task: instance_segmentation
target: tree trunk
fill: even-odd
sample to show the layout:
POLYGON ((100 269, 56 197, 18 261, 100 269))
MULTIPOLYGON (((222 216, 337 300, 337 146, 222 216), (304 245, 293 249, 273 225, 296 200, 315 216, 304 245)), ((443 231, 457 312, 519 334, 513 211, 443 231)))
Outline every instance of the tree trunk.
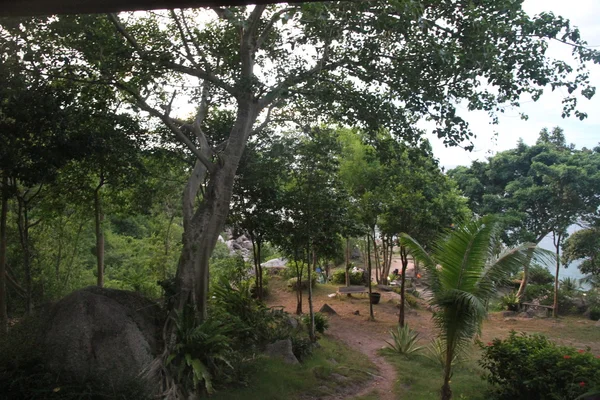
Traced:
POLYGON ((249 232, 249 236, 251 240, 252 244, 253 252, 253 259, 255 274, 255 284, 256 296, 259 301, 263 301, 262 278, 262 268, 260 264, 261 245, 261 241, 256 239, 254 234, 249 232))
POLYGON ((253 262, 254 266, 255 278, 255 295, 259 298, 258 288, 259 282, 258 271, 257 254, 256 243, 253 234, 249 233, 249 235, 252 245, 253 262))
POLYGON ((29 225, 28 206, 28 202, 24 196, 18 196, 18 225, 21 245, 23 253, 23 264, 25 276, 26 310, 26 314, 30 315, 33 309, 32 294, 32 284, 30 252, 29 233, 30 223, 29 225))
POLYGON ((376 277, 376 281, 378 284, 382 283, 381 280, 380 268, 381 266, 379 254, 379 251, 377 247, 375 231, 375 227, 373 225, 372 229, 372 233, 373 247, 375 255, 375 261, 376 277))
POLYGON ((6 333, 8 329, 7 300, 6 283, 6 260, 7 238, 6 230, 8 201, 8 179, 6 175, 3 175, 2 181, 2 185, 0 188, 1 204, 0 215, 0 333, 6 333))
POLYGON ((298 266, 297 257, 298 255, 296 251, 295 259, 296 277, 297 277, 296 288, 297 306, 296 311, 296 315, 300 315, 303 313, 302 310, 302 291, 301 286, 302 280, 303 268, 299 268, 298 266))
MULTIPOLYGON (((219 154, 218 162, 213 164, 214 170, 210 173, 210 178, 200 205, 195 209, 196 196, 207 175, 207 168, 198 160, 184 190, 183 201, 184 229, 182 254, 179 263, 176 277, 177 299, 174 307, 178 310, 182 310, 187 304, 195 307, 199 323, 206 318, 209 283, 209 259, 216 244, 220 233, 224 226, 228 214, 230 201, 232 194, 235 175, 238 165, 252 127, 256 119, 258 110, 255 103, 239 100, 236 120, 229 137, 225 150, 219 154)), ((201 149, 206 155, 210 155, 210 149, 207 145, 201 149)))
POLYGON ((312 298, 312 271, 314 266, 316 266, 316 255, 313 247, 312 251, 313 259, 313 265, 311 267, 310 258, 310 244, 307 248, 308 284, 308 293, 309 315, 310 322, 309 327, 309 337, 312 343, 316 342, 314 315, 313 305, 312 298))
MULTIPOLYGON (((529 268, 533 255, 533 251, 529 251, 527 257, 526 261, 523 267, 523 278, 520 285, 516 295, 518 299, 521 299, 525 294, 528 282, 529 274, 529 268)), ((536 245, 548 234, 543 232, 535 241, 536 245)))
POLYGON ((101 172, 100 182, 94 191, 94 202, 95 224, 96 248, 97 274, 97 287, 103 287, 104 283, 104 243, 103 224, 104 216, 102 210, 100 191, 104 183, 104 178, 101 172))
POLYGON ((559 282, 560 260, 560 246, 562 237, 562 233, 557 233, 559 234, 553 233, 553 240, 555 248, 556 262, 556 269, 554 285, 554 290, 553 313, 553 317, 556 318, 558 317, 558 298, 559 282))
POLYGON ((450 381, 452 374, 452 368, 453 350, 450 344, 451 343, 447 343, 446 348, 446 357, 444 369, 444 378, 443 385, 441 389, 441 400, 450 400, 452 397, 452 392, 450 386, 450 381))
POLYGON ((399 318, 399 323, 400 327, 404 327, 405 323, 405 293, 406 273, 408 262, 408 256, 406 248, 402 245, 400 248, 400 255, 402 264, 401 283, 400 293, 401 297, 400 303, 399 318))
POLYGON ((258 282, 259 300, 264 300, 263 281, 263 272, 261 262, 262 238, 257 241, 257 258, 258 282))
POLYGON ((370 320, 374 320, 374 316, 372 300, 372 267, 370 247, 370 235, 368 232, 367 237, 367 253, 368 265, 367 263, 368 269, 368 284, 369 302, 369 306, 370 320))
POLYGON ((345 261, 345 273, 346 287, 350 286, 350 279, 349 270, 350 266, 349 247, 349 238, 346 238, 346 242, 345 261))

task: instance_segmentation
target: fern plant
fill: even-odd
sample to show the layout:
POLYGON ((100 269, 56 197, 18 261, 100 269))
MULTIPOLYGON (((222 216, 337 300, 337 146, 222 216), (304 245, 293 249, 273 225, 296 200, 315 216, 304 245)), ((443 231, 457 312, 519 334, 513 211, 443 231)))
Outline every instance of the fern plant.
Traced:
POLYGON ((389 331, 392 338, 391 342, 386 341, 386 342, 391 350, 407 357, 421 350, 423 347, 418 345, 419 333, 409 328, 408 324, 403 326, 404 327, 397 326, 397 328, 389 331))
POLYGON ((210 318, 200 324, 196 324, 193 310, 186 309, 177 318, 176 325, 177 342, 172 353, 166 359, 166 366, 172 369, 179 382, 183 382, 190 393, 197 392, 204 392, 211 395, 214 391, 213 382, 215 377, 225 376, 233 367, 228 358, 232 351, 230 338, 234 328, 227 320, 210 318))

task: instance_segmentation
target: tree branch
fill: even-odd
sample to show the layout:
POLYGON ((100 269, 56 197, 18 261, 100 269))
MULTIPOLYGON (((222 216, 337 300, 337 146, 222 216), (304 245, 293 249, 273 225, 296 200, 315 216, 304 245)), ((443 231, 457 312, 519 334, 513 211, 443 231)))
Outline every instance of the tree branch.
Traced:
POLYGON ((197 52, 199 57, 204 61, 206 61, 200 49, 196 40, 193 40, 193 37, 191 31, 188 24, 187 23, 185 15, 183 11, 184 10, 180 10, 181 16, 181 20, 185 29, 197 52))
MULTIPOLYGON (((259 22, 262 15, 266 8, 265 3, 260 5, 256 5, 250 15, 248 21, 248 28, 245 32, 245 36, 249 46, 253 44, 251 42, 258 29, 259 22)), ((255 48, 252 50, 256 50, 255 48)))
MULTIPOLYGON (((218 78, 213 74, 197 67, 193 68, 188 67, 175 62, 170 62, 161 62, 163 66, 170 68, 175 71, 183 73, 200 78, 200 79, 207 80, 216 86, 224 90, 233 96, 237 98, 238 92, 233 86, 229 85, 218 78)), ((117 30, 135 50, 139 53, 141 57, 153 63, 159 62, 158 60, 153 58, 145 51, 128 31, 115 14, 108 14, 108 18, 115 26, 117 30)))
POLYGON ((256 134, 265 128, 271 121, 271 113, 273 108, 275 107, 276 103, 271 103, 267 111, 267 114, 264 121, 256 128, 249 133, 249 136, 252 136, 256 134))
POLYGON ((216 165, 210 161, 206 155, 197 148, 191 141, 181 130, 168 115, 162 113, 150 106, 142 96, 136 91, 117 81, 115 85, 122 90, 123 90, 130 94, 136 100, 136 104, 142 109, 146 111, 153 116, 161 119, 176 136, 197 158, 207 169, 211 173, 215 173, 216 165))
POLYGON ((194 57, 188 44, 188 40, 187 40, 183 30, 183 28, 174 10, 172 9, 170 10, 169 10, 171 17, 174 21, 176 25, 181 36, 182 41, 187 54, 187 58, 192 64, 196 66, 197 65, 195 61, 194 57))
POLYGON ((260 109, 264 108, 276 100, 279 95, 286 89, 298 84, 306 80, 316 74, 322 71, 331 71, 347 62, 348 61, 344 58, 329 64, 323 65, 324 58, 318 62, 316 66, 302 73, 293 76, 286 79, 274 88, 269 91, 258 103, 260 109))
POLYGON ((280 18, 284 14, 288 12, 296 10, 296 7, 288 7, 278 11, 272 15, 267 25, 261 33, 258 38, 255 45, 255 51, 261 48, 262 45, 267 38, 274 25, 280 18))
POLYGON ((132 35, 130 35, 126 28, 121 22, 116 14, 111 13, 107 15, 109 19, 115 26, 117 30, 126 40, 141 56, 145 56, 146 54, 145 50, 142 48, 132 35))

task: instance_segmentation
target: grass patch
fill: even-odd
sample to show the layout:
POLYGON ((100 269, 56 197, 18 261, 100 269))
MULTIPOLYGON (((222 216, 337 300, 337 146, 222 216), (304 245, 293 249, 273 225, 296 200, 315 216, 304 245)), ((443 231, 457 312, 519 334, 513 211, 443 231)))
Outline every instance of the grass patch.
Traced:
POLYGON ((315 350, 310 358, 300 365, 291 366, 274 359, 260 358, 255 361, 254 369, 255 373, 249 378, 248 387, 225 390, 217 393, 210 398, 214 400, 233 400, 237 399, 252 400, 287 400, 298 399, 308 396, 320 396, 332 394, 348 388, 362 385, 372 377, 368 374, 376 371, 375 366, 362 354, 349 348, 343 344, 328 338, 322 338, 320 342, 321 347, 315 350))
MULTIPOLYGON (((443 371, 440 365, 420 354, 408 358, 388 350, 383 350, 382 354, 396 369, 398 378, 394 390, 398 398, 416 400, 429 400, 439 398, 441 387, 443 383, 443 371)), ((477 364, 476 357, 472 357, 454 368, 454 374, 451 380, 451 386, 454 399, 473 400, 483 400, 487 399, 486 393, 491 386, 481 379, 483 371, 477 364)))
POLYGON ((363 396, 353 398, 353 400, 379 400, 379 395, 377 391, 373 391, 373 392, 363 396))
POLYGON ((555 327, 546 329, 540 332, 551 338, 566 340, 571 340, 580 341, 586 343, 596 343, 600 342, 600 330, 595 325, 594 321, 588 320, 581 316, 575 317, 562 317, 560 323, 555 327), (583 320, 587 323, 584 324, 577 321, 583 320))

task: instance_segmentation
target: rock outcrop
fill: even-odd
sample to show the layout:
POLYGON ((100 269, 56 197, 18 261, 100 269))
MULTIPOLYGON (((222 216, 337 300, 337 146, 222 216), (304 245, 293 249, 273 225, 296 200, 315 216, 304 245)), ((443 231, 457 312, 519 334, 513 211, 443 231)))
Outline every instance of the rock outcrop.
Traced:
POLYGON ((129 386, 132 382, 143 383, 147 389, 153 385, 146 385, 140 375, 154 358, 158 350, 158 329, 161 316, 160 307, 155 303, 133 292, 91 287, 74 292, 54 305, 47 316, 43 342, 43 354, 50 370, 70 379, 82 382, 93 380, 105 384, 115 390, 129 386))

